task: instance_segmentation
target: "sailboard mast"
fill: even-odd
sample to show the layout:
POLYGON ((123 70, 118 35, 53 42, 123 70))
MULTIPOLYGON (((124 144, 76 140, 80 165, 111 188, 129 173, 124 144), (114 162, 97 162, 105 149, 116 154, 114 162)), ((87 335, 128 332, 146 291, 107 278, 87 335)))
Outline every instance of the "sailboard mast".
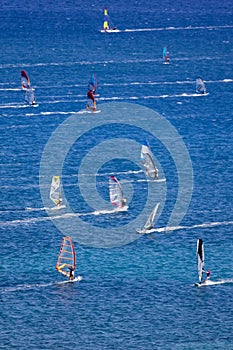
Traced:
POLYGON ((199 283, 203 282, 202 281, 202 277, 204 269, 204 244, 202 240, 203 239, 198 239, 197 242, 197 249, 196 253, 197 257, 197 267, 199 279, 199 283))
POLYGON ((63 237, 59 252, 57 261, 56 266, 57 271, 68 277, 70 277, 70 275, 71 271, 75 271, 76 267, 76 255, 72 239, 70 236, 66 236, 64 237, 63 237))
POLYGON ((125 205, 126 201, 126 200, 123 195, 123 192, 121 186, 119 182, 115 176, 110 176, 109 179, 109 190, 110 202, 115 206, 119 208, 123 207, 125 205))
POLYGON ((149 144, 145 141, 146 142, 142 143, 141 154, 141 164, 144 166, 145 170, 146 176, 150 177, 156 180, 158 180, 158 169, 156 168, 152 152, 151 152, 149 144))
POLYGON ((60 205, 62 202, 61 184, 61 181, 60 176, 53 176, 52 178, 50 190, 50 198, 56 206, 60 205))

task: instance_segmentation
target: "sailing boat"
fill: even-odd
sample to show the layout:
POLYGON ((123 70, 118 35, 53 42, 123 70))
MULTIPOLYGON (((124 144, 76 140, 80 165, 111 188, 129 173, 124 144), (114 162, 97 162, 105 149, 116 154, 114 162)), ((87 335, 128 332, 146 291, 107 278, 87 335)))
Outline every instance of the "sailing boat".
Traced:
POLYGON ((126 200, 124 197, 123 192, 121 186, 119 182, 115 176, 110 176, 109 179, 109 191, 110 201, 114 207, 115 206, 118 209, 127 208, 126 205, 126 200))
POLYGON ((155 219, 155 217, 157 213, 160 203, 157 203, 149 216, 146 222, 142 228, 141 230, 137 230, 137 233, 142 233, 142 234, 146 233, 150 233, 151 230, 154 229, 155 219))
POLYGON ((120 32, 119 31, 115 25, 113 23, 109 15, 108 16, 108 11, 106 6, 104 9, 104 17, 103 26, 103 30, 100 31, 106 33, 120 32))
POLYGON ((34 90, 31 86, 30 80, 28 75, 25 70, 22 70, 21 73, 21 83, 22 89, 26 91, 25 96, 25 100, 30 106, 34 106, 34 107, 38 106, 36 103, 35 97, 34 90))
POLYGON ((206 89, 203 79, 200 77, 199 76, 196 80, 196 92, 199 94, 206 94, 206 89))
POLYGON ((145 141, 146 142, 142 143, 141 154, 141 164, 144 166, 145 170, 146 176, 149 177, 153 178, 154 180, 158 180, 158 169, 156 168, 152 152, 151 152, 149 144, 145 141))
POLYGON ((72 282, 79 281, 83 278, 81 276, 75 277, 77 278, 74 277, 76 266, 76 255, 72 239, 70 236, 66 236, 64 237, 63 237, 58 256, 58 259, 56 265, 56 270, 62 274, 68 277, 70 279, 66 282, 72 282))
POLYGON ((168 53, 168 49, 169 48, 165 47, 163 49, 163 60, 164 60, 163 64, 169 64, 170 59, 169 59, 168 55, 169 51, 168 53))
POLYGON ((65 205, 62 205, 62 197, 61 184, 61 180, 60 176, 53 176, 52 179, 50 189, 50 198, 52 201, 56 206, 56 207, 52 209, 58 209, 65 208, 65 205))

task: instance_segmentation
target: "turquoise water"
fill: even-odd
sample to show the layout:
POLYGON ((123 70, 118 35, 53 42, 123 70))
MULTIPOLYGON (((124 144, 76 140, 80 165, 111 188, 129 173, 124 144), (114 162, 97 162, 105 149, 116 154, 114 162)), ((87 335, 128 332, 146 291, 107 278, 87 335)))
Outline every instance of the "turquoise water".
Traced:
POLYGON ((132 2, 108 3, 109 13, 119 29, 149 29, 145 31, 122 32, 109 35, 99 33, 102 23, 102 7, 98 2, 73 4, 69 2, 41 4, 22 2, 3 3, 1 10, 1 42, 2 51, 0 67, 1 189, 0 219, 1 223, 1 294, 0 349, 196 349, 232 349, 232 290, 233 286, 232 233, 232 35, 233 26, 231 1, 220 4, 216 1, 199 4, 164 3, 132 2), (156 137, 161 131, 156 112, 172 125, 187 148, 193 171, 193 186, 190 204, 180 210, 184 215, 182 221, 165 230, 180 191, 183 204, 187 197, 189 173, 172 128, 165 129, 166 142, 171 142, 171 150, 156 137), (62 179, 67 208, 60 212, 43 209, 52 206, 46 194, 49 190, 50 177, 42 176, 41 160, 45 158, 51 135, 55 135, 56 149, 43 168, 52 174, 58 170, 57 160, 68 146, 62 167, 62 179), (63 234, 72 234, 77 254, 77 274, 83 277, 82 281, 74 284, 62 283, 65 279, 56 272, 55 265, 63 234), (140 157, 140 142, 148 138, 159 165, 159 174, 167 181, 149 185, 136 159, 140 157), (108 176, 113 173, 121 181, 129 207, 128 211, 116 214, 105 212, 112 209, 108 202, 108 176), (205 266, 212 271, 211 280, 224 283, 198 288, 192 286, 197 280, 195 252, 197 238, 202 238, 205 244, 205 266), (93 72, 98 76, 98 114, 74 114, 84 109, 87 82, 93 72), (161 206, 155 232, 140 237, 134 232, 147 216, 147 211, 138 219, 147 205, 153 207, 160 200, 161 206), (24 107, 24 94, 20 88, 20 69, 25 69, 30 76, 39 106, 35 108, 24 107), (203 75, 209 96, 195 97, 195 78, 203 75), (170 65, 162 65, 162 47, 168 45, 171 61, 170 65), (83 129, 88 130, 72 143, 70 139, 83 129), (179 167, 175 159, 183 160, 183 167, 179 167), (109 125, 116 112, 119 116, 109 125), (103 142, 114 142, 112 148, 103 142), (152 130, 145 130, 149 122, 152 130))

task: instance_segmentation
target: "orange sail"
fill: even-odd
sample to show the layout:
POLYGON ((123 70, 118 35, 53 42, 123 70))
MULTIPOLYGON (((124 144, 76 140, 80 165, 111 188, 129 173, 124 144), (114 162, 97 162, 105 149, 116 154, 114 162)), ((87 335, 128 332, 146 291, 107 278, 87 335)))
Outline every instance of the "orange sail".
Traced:
POLYGON ((76 266, 76 255, 72 239, 70 236, 65 236, 67 237, 63 237, 60 249, 58 256, 58 259, 56 264, 56 268, 59 272, 68 277, 70 277, 70 272, 75 270, 76 266))

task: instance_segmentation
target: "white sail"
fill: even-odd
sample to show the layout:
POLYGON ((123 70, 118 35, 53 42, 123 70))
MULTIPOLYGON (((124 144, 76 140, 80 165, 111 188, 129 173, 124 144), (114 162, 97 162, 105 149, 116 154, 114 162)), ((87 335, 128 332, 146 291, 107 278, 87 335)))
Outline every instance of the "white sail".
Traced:
POLYGON ((110 176, 109 179, 109 190, 110 202, 115 206, 119 208, 124 207, 126 200, 123 195, 123 192, 121 186, 119 182, 115 176, 110 176))
POLYGON ((29 88, 26 89, 25 97, 25 101, 30 105, 34 105, 36 103, 35 100, 34 90, 33 89, 29 87, 29 88))
POLYGON ((204 244, 202 240, 203 239, 198 239, 197 242, 197 253, 196 251, 197 259, 197 267, 199 279, 199 283, 203 282, 202 281, 202 277, 204 269, 204 244))
POLYGON ((154 223, 156 214, 158 210, 160 203, 157 203, 156 205, 149 216, 142 230, 150 230, 154 228, 154 223))
POLYGON ((58 206, 59 205, 62 203, 61 185, 61 181, 60 176, 53 176, 52 178, 50 190, 50 198, 54 203, 54 204, 58 206))
POLYGON ((201 94, 205 94, 206 92, 206 90, 204 82, 202 78, 200 77, 199 76, 196 80, 196 92, 201 94))
POLYGON ((148 177, 150 177, 156 180, 158 179, 158 169, 156 168, 153 155, 147 142, 145 142, 142 144, 141 153, 141 164, 144 166, 146 175, 148 177))

